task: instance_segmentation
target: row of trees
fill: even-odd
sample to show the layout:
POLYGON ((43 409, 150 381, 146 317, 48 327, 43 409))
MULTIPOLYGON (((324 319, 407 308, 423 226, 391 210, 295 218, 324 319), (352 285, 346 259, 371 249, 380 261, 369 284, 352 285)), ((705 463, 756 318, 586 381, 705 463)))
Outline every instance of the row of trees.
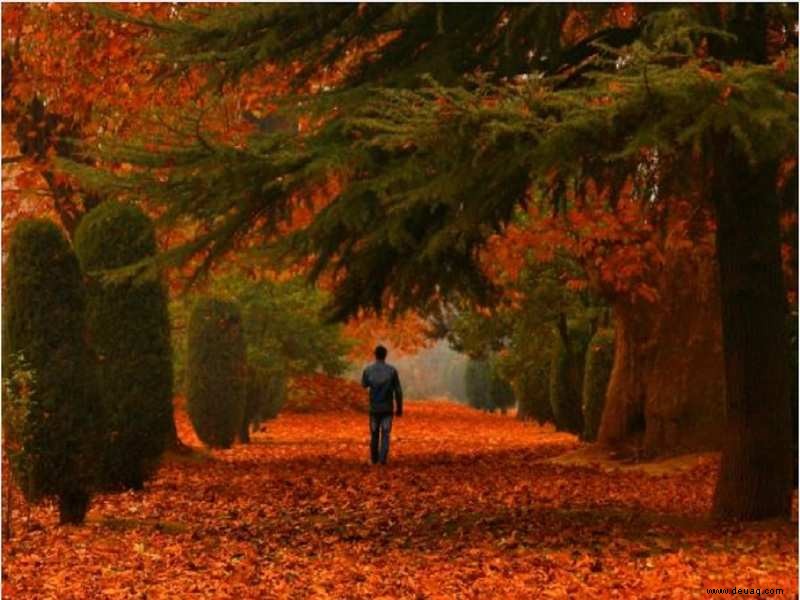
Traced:
POLYGON ((602 443, 623 444, 638 436, 653 453, 714 438, 727 443, 715 507, 717 514, 750 519, 789 513, 791 478, 791 438, 785 353, 787 300, 781 261, 781 215, 796 212, 797 7, 785 5, 484 5, 367 5, 363 6, 227 5, 184 20, 180 8, 149 16, 143 6, 95 22, 121 32, 113 40, 128 40, 133 26, 144 27, 153 43, 158 85, 192 81, 194 94, 163 95, 177 100, 164 135, 103 141, 89 161, 108 168, 87 168, 83 155, 66 166, 90 192, 112 191, 162 201, 174 223, 190 216, 199 226, 188 248, 213 262, 245 238, 271 245, 300 204, 313 209, 288 241, 293 257, 313 257, 313 276, 335 271, 334 317, 356 314, 361 308, 429 310, 459 294, 485 307, 493 305, 502 286, 488 276, 481 255, 492 235, 506 232, 520 210, 529 217, 518 247, 550 266, 555 256, 536 253, 544 244, 568 255, 582 273, 576 280, 612 306, 618 344, 599 436, 602 443), (340 184, 318 195, 332 179, 340 184))
MULTIPOLYGON (((584 308, 578 311, 576 317, 568 319, 562 311, 570 305, 558 304, 552 314, 540 309, 537 319, 531 317, 542 298, 530 294, 525 305, 496 313, 490 318, 475 311, 465 310, 450 318, 448 333, 451 343, 473 357, 468 364, 466 375, 467 401, 475 408, 504 411, 516 402, 518 419, 554 423, 557 429, 574 433, 589 441, 596 440, 604 407, 613 364, 615 332, 606 322, 588 318, 594 311, 584 308), (487 355, 486 348, 497 348, 487 355)), ((571 307, 581 306, 573 302, 571 307)))
POLYGON ((325 295, 299 278, 279 283, 264 279, 251 279, 239 272, 214 280, 210 286, 213 296, 188 297, 174 301, 173 312, 177 327, 175 354, 180 384, 186 389, 189 415, 199 438, 209 446, 227 448, 238 438, 243 443, 249 442, 250 429, 277 415, 287 396, 288 381, 293 377, 322 372, 332 376, 341 374, 347 367, 346 356, 351 346, 340 325, 322 322, 319 313, 325 302, 325 295), (185 337, 181 333, 187 307, 191 307, 185 337))
POLYGON ((468 362, 464 373, 465 383, 465 391, 467 403, 474 408, 490 412, 498 410, 503 414, 515 403, 514 393, 509 383, 499 375, 493 360, 489 359, 473 359, 468 362))
POLYGON ((9 245, 4 282, 3 347, 4 382, 9 393, 3 408, 12 415, 4 424, 4 435, 15 477, 29 502, 49 496, 57 497, 62 522, 82 522, 93 489, 139 489, 153 471, 165 447, 177 440, 172 411, 172 369, 167 297, 160 279, 107 278, 104 274, 151 256, 157 252, 152 222, 137 208, 108 201, 86 214, 76 231, 74 250, 59 227, 47 220, 25 220, 16 226, 9 245), (21 373, 26 375, 24 386, 20 384, 21 373))
POLYGON ((237 437, 242 442, 248 442, 251 428, 278 414, 289 392, 288 383, 292 378, 320 372, 333 376, 342 374, 348 365, 346 357, 352 345, 341 325, 323 322, 320 313, 326 301, 325 294, 298 277, 279 282, 270 280, 267 275, 232 266, 227 274, 213 279, 202 293, 192 293, 171 302, 175 342, 174 347, 177 387, 186 392, 190 417, 199 438, 211 447, 229 447, 237 437))
POLYGON ((138 207, 107 200, 86 214, 77 226, 72 245, 57 224, 44 219, 20 221, 12 233, 6 264, 3 320, 4 440, 17 484, 31 503, 46 497, 57 497, 62 522, 81 522, 94 490, 140 489, 154 472, 164 449, 179 446, 173 415, 173 359, 178 368, 178 387, 187 390, 189 415, 200 440, 212 447, 229 447, 236 437, 247 443, 251 427, 277 415, 287 394, 287 382, 292 376, 317 372, 341 374, 350 345, 339 325, 324 324, 318 315, 326 297, 298 279, 279 283, 233 275, 214 280, 210 290, 222 297, 190 296, 172 301, 172 324, 166 290, 156 270, 141 267, 157 253, 153 223, 138 207))

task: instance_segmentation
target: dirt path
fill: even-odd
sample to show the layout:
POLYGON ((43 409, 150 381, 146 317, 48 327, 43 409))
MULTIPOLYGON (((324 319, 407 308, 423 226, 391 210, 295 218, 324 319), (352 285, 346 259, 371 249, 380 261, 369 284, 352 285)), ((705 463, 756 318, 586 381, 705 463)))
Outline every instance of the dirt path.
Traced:
POLYGON ((608 472, 602 469, 546 460, 579 447, 573 437, 497 415, 487 415, 451 404, 408 403, 406 416, 395 420, 390 465, 382 468, 367 465, 367 427, 365 414, 282 415, 248 445, 169 461, 143 492, 98 497, 84 527, 56 527, 53 508, 35 508, 32 529, 26 532, 18 515, 18 537, 3 548, 3 591, 6 598, 568 598, 707 598, 706 587, 781 587, 789 599, 796 593, 797 524, 781 523, 719 527, 705 520, 717 467, 712 457, 676 474, 653 475, 635 471, 608 472))

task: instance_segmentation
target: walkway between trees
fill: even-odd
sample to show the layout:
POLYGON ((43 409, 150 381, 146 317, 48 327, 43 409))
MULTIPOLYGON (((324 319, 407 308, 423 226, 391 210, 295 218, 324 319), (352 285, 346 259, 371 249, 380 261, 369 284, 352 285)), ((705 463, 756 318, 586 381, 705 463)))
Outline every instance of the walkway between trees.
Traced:
POLYGON ((389 466, 380 468, 367 465, 367 417, 361 413, 283 414, 254 437, 250 445, 171 458, 143 492, 96 497, 85 527, 57 527, 53 509, 34 507, 28 529, 18 515, 16 538, 3 546, 3 591, 8 598, 172 597, 177 598, 514 598, 539 597, 706 598, 706 587, 781 587, 786 598, 797 592, 796 524, 771 522, 743 527, 714 525, 706 519, 718 465, 710 457, 689 470, 655 476, 634 469, 610 473, 597 467, 560 464, 548 460, 580 446, 574 437, 503 416, 486 414, 445 402, 409 402, 404 418, 395 420, 389 466))

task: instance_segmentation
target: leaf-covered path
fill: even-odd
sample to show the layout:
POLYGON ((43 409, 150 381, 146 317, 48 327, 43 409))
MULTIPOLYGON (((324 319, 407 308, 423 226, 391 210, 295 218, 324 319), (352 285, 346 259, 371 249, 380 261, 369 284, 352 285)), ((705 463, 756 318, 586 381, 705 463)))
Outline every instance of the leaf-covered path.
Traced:
POLYGON ((717 466, 711 458, 690 469, 656 476, 630 469, 611 473, 594 466, 574 466, 545 460, 579 447, 573 436, 446 403, 409 403, 404 418, 395 420, 390 465, 378 469, 367 464, 367 416, 355 413, 282 415, 246 446, 170 459, 143 492, 97 497, 84 527, 57 527, 53 508, 34 508, 27 531, 22 517, 16 515, 17 533, 3 548, 3 589, 5 598, 513 598, 707 598, 706 587, 782 588, 789 599, 796 593, 797 539, 795 522, 722 527, 706 520, 717 466))

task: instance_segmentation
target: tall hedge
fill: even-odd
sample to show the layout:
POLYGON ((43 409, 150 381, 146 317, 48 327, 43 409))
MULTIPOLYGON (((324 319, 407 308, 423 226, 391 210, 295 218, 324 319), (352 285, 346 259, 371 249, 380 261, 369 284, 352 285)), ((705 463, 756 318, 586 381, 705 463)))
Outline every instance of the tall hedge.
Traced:
POLYGON ((614 355, 614 329, 601 328, 595 334, 589 343, 586 353, 586 361, 582 393, 583 397, 582 405, 584 426, 583 436, 588 442, 596 439, 605 403, 606 393, 613 365, 614 355))
POLYGON ((51 496, 58 499, 61 522, 76 523, 84 520, 96 474, 95 466, 102 417, 94 385, 92 368, 84 338, 85 314, 85 298, 78 261, 60 229, 49 220, 24 220, 16 226, 9 243, 4 283, 3 345, 4 377, 7 381, 15 378, 14 370, 23 364, 32 374, 32 388, 25 393, 26 402, 17 431, 4 432, 20 442, 12 459, 12 468, 20 487, 30 502, 51 496))
POLYGON ((584 376, 585 354, 590 335, 588 329, 580 325, 569 325, 566 344, 562 335, 557 337, 552 357, 550 375, 550 403, 557 429, 581 435, 583 431, 582 400, 582 388, 584 376))
POLYGON ((103 458, 104 481, 108 486, 139 489, 153 471, 174 428, 172 401, 173 378, 167 296, 164 286, 157 276, 142 280, 103 277, 105 271, 128 266, 154 255, 157 250, 154 228, 150 219, 135 206, 106 200, 82 219, 75 235, 76 252, 87 283, 87 324, 92 345, 98 359, 98 379, 107 422, 107 440, 103 458))
POLYGON ((550 359, 531 362, 515 383, 516 393, 518 401, 518 418, 522 420, 534 420, 540 423, 553 422, 554 418, 550 402, 550 359))
POLYGON ((240 432, 245 413, 246 393, 246 356, 241 315, 236 304, 221 299, 203 298, 195 304, 189 321, 187 363, 187 395, 189 416, 198 436, 207 446, 225 448, 230 447, 240 432))

